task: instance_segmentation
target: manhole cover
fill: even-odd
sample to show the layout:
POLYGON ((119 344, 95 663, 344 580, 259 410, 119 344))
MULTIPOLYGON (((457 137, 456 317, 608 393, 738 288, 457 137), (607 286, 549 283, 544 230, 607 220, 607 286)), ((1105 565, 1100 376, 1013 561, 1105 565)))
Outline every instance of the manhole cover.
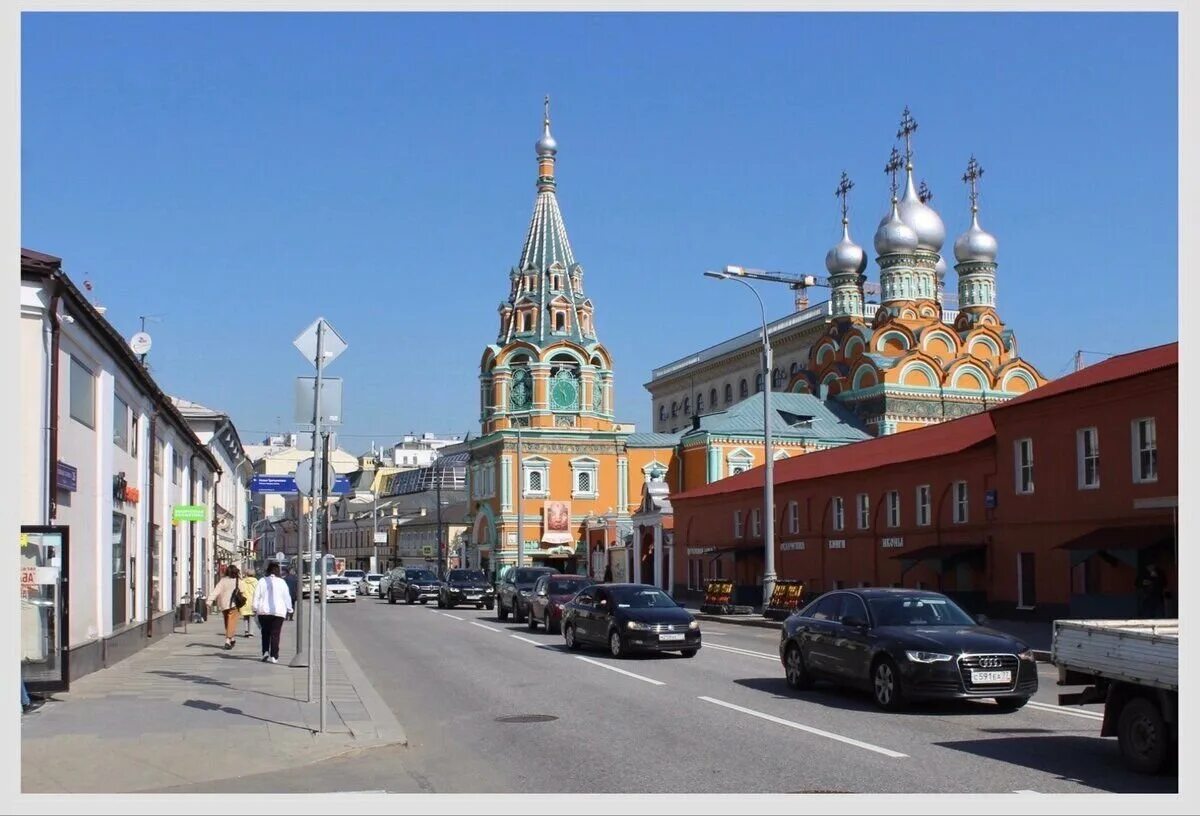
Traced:
POLYGON ((504 723, 535 723, 555 721, 559 718, 553 715, 539 714, 526 714, 522 715, 512 715, 497 717, 494 721, 504 723))

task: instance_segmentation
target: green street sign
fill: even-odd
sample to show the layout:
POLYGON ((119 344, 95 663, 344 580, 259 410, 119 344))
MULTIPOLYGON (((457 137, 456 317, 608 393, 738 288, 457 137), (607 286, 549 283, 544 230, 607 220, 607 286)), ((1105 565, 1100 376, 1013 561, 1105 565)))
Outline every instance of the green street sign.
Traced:
POLYGON ((172 520, 177 522, 180 521, 192 522, 203 521, 206 519, 206 511, 207 509, 205 505, 174 505, 172 513, 172 520))

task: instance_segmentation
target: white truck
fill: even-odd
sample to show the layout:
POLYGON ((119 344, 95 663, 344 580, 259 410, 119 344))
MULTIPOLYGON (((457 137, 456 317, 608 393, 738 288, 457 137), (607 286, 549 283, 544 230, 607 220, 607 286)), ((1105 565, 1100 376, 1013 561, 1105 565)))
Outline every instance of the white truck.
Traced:
POLYGON ((1059 694, 1059 705, 1105 704, 1101 736, 1117 736, 1120 751, 1127 766, 1142 773, 1156 773, 1162 770, 1178 755, 1178 652, 1179 624, 1177 619, 1147 620, 1058 620, 1054 622, 1051 658, 1059 673, 1058 686, 1087 686, 1081 691, 1059 694))

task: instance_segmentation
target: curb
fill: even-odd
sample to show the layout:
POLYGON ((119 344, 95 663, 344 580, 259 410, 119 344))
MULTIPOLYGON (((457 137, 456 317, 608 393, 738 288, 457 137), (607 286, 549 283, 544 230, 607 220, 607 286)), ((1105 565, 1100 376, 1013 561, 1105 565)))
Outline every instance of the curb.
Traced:
MULTIPOLYGON (((374 739, 387 744, 408 745, 406 733, 390 708, 374 688, 357 662, 345 647, 331 624, 327 620, 326 629, 330 650, 336 654, 340 664, 367 712, 375 729, 374 739)), ((365 737, 369 739, 369 735, 356 733, 352 726, 352 733, 356 740, 365 737)))

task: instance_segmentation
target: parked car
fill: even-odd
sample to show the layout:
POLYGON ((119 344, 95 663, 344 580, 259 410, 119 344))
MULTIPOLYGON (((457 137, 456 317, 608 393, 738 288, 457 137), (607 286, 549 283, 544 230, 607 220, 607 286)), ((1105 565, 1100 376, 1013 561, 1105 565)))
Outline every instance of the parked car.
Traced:
POLYGON ((795 689, 805 689, 818 679, 871 691, 878 707, 891 711, 914 699, 993 698, 1003 710, 1020 709, 1039 688, 1034 653, 1021 641, 1005 633, 980 625, 945 595, 923 590, 865 588, 828 592, 785 620, 778 649, 788 684, 795 689))
POLYGON ((391 582, 398 576, 403 575, 404 567, 396 567, 383 574, 383 577, 380 579, 379 594, 380 599, 388 597, 391 582))
POLYGON ((528 601, 534 585, 540 576, 550 574, 559 574, 557 569, 549 567, 523 567, 510 570, 499 586, 496 595, 497 616, 500 621, 505 621, 511 612, 517 623, 524 622, 528 610, 528 601))
POLYGON ((586 645, 607 646, 613 657, 623 657, 632 652, 643 651, 680 651, 684 657, 693 658, 701 647, 700 622, 659 588, 641 584, 597 584, 585 588, 564 606, 562 623, 563 635, 567 648, 574 650, 586 645))
POLYGON ((356 591, 358 586, 366 574, 364 570, 350 569, 342 571, 341 576, 347 578, 356 586, 356 591))
POLYGON ((559 633, 564 606, 581 590, 596 583, 587 576, 549 574, 541 576, 534 585, 529 601, 528 627, 531 631, 536 629, 539 623, 543 625, 548 633, 559 633))
POLYGON ((492 609, 495 602, 494 591, 482 570, 454 569, 449 571, 446 581, 442 583, 438 597, 438 608, 452 608, 459 604, 474 604, 477 609, 492 609))
POLYGON ((438 597, 440 582, 436 575, 430 570, 423 568, 407 567, 397 571, 389 583, 388 596, 389 603, 395 603, 399 600, 403 600, 410 605, 417 602, 424 604, 430 600, 438 597))
POLYGON ((378 573, 366 573, 359 582, 357 590, 359 595, 366 596, 380 596, 380 583, 383 576, 378 573))
POLYGON ((325 579, 324 586, 324 598, 326 602, 341 601, 355 602, 357 595, 356 585, 350 579, 343 576, 330 576, 325 579))

